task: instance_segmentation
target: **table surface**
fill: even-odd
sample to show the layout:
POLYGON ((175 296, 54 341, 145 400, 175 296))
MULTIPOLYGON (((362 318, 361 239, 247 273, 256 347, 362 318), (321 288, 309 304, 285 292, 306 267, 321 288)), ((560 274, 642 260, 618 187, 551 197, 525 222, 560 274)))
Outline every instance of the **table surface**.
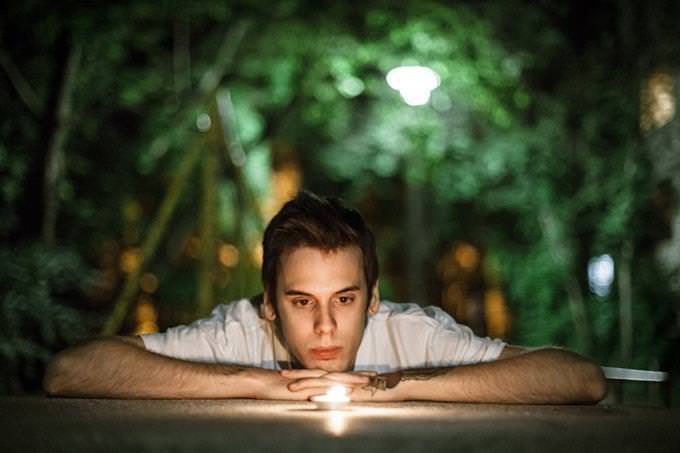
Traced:
POLYGON ((680 452, 680 411, 661 408, 610 406, 533 406, 415 402, 379 404, 352 404, 347 411, 317 411, 312 403, 241 400, 120 400, 27 397, 1 397, 0 402, 0 452, 69 451, 163 452, 174 451, 294 452, 298 453, 348 451, 385 452, 436 452, 440 451, 483 452, 510 451, 559 453, 564 451, 591 452, 615 451, 680 452))

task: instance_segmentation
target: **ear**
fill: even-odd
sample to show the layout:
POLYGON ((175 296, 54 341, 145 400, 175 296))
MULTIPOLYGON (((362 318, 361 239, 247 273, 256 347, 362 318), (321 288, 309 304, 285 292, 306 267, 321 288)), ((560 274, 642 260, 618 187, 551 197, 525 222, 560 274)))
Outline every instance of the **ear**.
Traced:
POLYGON ((380 302, 379 287, 379 281, 376 282, 371 293, 371 298, 368 305, 368 313, 372 315, 376 314, 378 310, 380 302))
POLYGON ((262 317, 267 320, 272 321, 276 320, 276 313, 273 306, 270 302, 268 295, 268 293, 265 288, 263 299, 263 303, 260 309, 262 317))

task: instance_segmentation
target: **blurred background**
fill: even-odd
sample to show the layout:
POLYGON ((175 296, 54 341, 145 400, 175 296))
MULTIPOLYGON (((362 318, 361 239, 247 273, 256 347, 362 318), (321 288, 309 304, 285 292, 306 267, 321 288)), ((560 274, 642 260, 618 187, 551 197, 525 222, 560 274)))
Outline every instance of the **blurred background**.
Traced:
MULTIPOLYGON (((680 371, 680 121, 677 117, 680 3, 669 1, 419 1, 318 2, 301 0, 265 1, 136 1, 114 6, 26 0, 9 2, 0 20, 0 394, 38 392, 46 362, 58 350, 90 336, 153 332, 209 314, 213 305, 260 293, 261 236, 264 226, 281 205, 303 188, 325 195, 340 196, 363 213, 378 237, 383 299, 440 306, 478 333, 529 346, 554 345, 572 348, 607 365, 680 371)), ((649 400, 648 388, 631 386, 628 398, 649 400)))

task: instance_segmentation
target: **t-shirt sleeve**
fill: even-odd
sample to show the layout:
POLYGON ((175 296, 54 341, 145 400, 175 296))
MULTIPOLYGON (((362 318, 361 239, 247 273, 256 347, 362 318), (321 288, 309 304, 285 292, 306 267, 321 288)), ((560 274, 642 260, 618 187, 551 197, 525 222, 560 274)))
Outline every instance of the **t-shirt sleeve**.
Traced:
POLYGON ((484 362, 497 360, 506 345, 502 340, 476 336, 469 327, 457 323, 449 315, 439 309, 435 317, 438 322, 430 340, 430 366, 451 366, 484 362))
POLYGON ((181 325, 167 329, 164 333, 146 334, 141 337, 147 350, 166 356, 186 360, 200 362, 218 363, 221 357, 227 356, 228 340, 225 330, 225 305, 216 307, 208 318, 198 320, 188 325, 181 325))

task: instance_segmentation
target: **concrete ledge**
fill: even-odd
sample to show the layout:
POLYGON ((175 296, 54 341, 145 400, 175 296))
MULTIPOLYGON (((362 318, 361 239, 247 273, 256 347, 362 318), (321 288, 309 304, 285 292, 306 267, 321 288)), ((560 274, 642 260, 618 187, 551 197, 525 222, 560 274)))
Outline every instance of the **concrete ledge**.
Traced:
POLYGON ((277 402, 246 400, 121 400, 0 397, 0 452, 69 451, 108 451, 123 452, 151 451, 292 452, 296 453, 346 451, 387 452, 526 452, 631 452, 636 451, 677 452, 680 444, 680 412, 659 408, 597 406, 521 406, 432 403, 353 404, 351 410, 340 412, 316 412, 312 403, 277 402))

